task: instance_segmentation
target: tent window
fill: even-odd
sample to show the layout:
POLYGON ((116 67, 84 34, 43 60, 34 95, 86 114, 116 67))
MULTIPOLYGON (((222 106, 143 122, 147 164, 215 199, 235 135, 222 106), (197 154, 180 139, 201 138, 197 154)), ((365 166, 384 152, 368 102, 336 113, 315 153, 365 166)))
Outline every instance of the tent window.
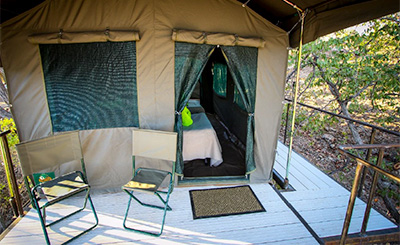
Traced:
POLYGON ((239 92, 239 91, 235 85, 234 94, 234 99, 233 99, 235 104, 239 106, 239 108, 243 110, 244 111, 246 111, 244 103, 242 98, 239 92))
POLYGON ((227 88, 227 65, 225 64, 219 63, 215 63, 213 69, 213 89, 216 94, 222 97, 226 98, 227 88))
POLYGON ((138 126, 137 92, 136 85, 136 44, 133 40, 126 42, 110 42, 67 44, 39 44, 47 97, 53 132, 107 128, 138 126))

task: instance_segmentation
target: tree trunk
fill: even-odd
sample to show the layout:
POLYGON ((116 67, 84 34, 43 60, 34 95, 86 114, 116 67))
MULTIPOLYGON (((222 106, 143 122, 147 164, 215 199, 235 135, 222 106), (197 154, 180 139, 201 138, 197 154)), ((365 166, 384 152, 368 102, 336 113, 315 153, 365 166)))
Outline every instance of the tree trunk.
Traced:
MULTIPOLYGON (((385 205, 389 212, 391 216, 396 222, 396 223, 400 225, 400 214, 396 207, 395 203, 389 198, 387 194, 382 194, 384 195, 379 194, 382 198, 385 204, 385 205)), ((378 184, 378 188, 382 190, 383 190, 387 189, 383 187, 382 180, 379 180, 378 184)))
MULTIPOLYGON (((363 144, 363 141, 355 126, 352 121, 347 121, 347 123, 349 127, 352 134, 354 140, 356 144, 363 144)), ((349 118, 351 118, 351 116, 349 112, 348 111, 347 107, 347 103, 343 102, 339 102, 340 108, 341 106, 341 110, 343 114, 343 115, 349 118)))

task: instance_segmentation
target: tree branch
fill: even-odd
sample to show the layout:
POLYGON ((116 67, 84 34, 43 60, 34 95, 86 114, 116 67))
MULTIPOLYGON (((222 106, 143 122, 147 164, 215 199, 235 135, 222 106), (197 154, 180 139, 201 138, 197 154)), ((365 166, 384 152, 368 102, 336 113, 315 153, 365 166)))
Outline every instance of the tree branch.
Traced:
POLYGON ((308 83, 306 87, 307 88, 302 89, 304 90, 300 92, 298 97, 300 98, 307 90, 310 87, 315 76, 315 72, 311 73, 313 74, 311 78, 307 79, 308 83))
POLYGON ((294 69, 288 76, 287 74, 286 83, 290 82, 289 81, 293 76, 296 72, 297 71, 297 67, 295 68, 294 69))
MULTIPOLYGON (((396 206, 390 198, 389 198, 387 194, 381 195, 383 194, 378 194, 382 197, 386 207, 388 210, 393 219, 398 223, 396 224, 400 224, 400 215, 396 208, 396 206)), ((384 186, 383 188, 382 180, 379 180, 378 183, 378 188, 382 190, 385 190, 384 186)))
POLYGON ((321 74, 321 78, 327 83, 329 88, 331 92, 335 97, 337 101, 340 101, 340 93, 335 84, 330 81, 330 80, 326 78, 325 74, 325 70, 321 69, 323 68, 319 66, 316 61, 318 60, 317 56, 314 56, 314 61, 311 63, 317 67, 321 74))
POLYGON ((398 24, 400 24, 400 20, 397 19, 392 17, 384 17, 380 19, 385 20, 387 20, 392 21, 398 24))
POLYGON ((348 101, 349 101, 357 97, 368 88, 373 85, 374 85, 375 88, 376 81, 372 81, 370 82, 361 89, 355 94, 351 96, 348 97, 348 101))

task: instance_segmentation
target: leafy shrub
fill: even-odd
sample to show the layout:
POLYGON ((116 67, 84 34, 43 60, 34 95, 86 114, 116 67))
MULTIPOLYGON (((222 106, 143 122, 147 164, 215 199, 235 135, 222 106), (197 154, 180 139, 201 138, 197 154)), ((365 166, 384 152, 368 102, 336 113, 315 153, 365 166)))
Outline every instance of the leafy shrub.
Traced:
POLYGON ((16 127, 13 119, 12 118, 8 119, 9 118, 3 118, 0 122, 1 131, 4 132, 8 130, 11 130, 11 133, 7 135, 7 139, 9 144, 10 149, 13 148, 14 150, 15 145, 19 143, 19 139, 17 133, 16 127))
MULTIPOLYGON (((12 220, 13 214, 9 204, 10 194, 8 189, 7 180, 4 163, 2 161, 0 168, 0 208, 2 219, 0 219, 1 225, 0 229, 7 226, 12 220)), ((19 143, 19 139, 17 133, 14 121, 11 117, 11 119, 4 118, 0 120, 0 127, 1 133, 11 129, 11 133, 7 134, 7 138, 13 163, 14 163, 14 169, 19 161, 16 152, 15 145, 19 143)), ((21 189, 22 185, 18 188, 21 189)), ((1 157, 0 160, 4 160, 1 157)), ((16 178, 21 177, 20 175, 16 178)))

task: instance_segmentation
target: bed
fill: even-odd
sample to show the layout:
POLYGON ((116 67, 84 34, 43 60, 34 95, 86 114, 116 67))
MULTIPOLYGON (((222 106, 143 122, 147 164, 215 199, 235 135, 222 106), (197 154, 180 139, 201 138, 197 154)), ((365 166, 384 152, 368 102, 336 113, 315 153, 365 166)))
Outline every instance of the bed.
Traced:
POLYGON ((183 127, 183 148, 182 152, 184 161, 188 161, 196 159, 210 159, 210 166, 216 167, 222 163, 222 149, 215 131, 207 117, 203 109, 198 102, 198 104, 189 102, 188 108, 192 112, 192 116, 193 124, 188 127, 183 127))

